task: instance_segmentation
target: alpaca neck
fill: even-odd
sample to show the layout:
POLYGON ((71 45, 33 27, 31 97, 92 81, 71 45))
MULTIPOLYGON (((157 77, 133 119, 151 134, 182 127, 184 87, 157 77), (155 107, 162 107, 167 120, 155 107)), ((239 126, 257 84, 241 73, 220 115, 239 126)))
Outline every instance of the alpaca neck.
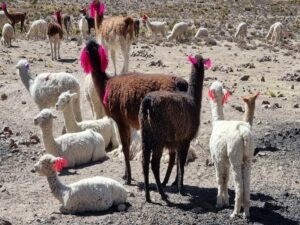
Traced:
POLYGON ((243 119, 243 121, 248 122, 250 125, 252 127, 254 115, 255 107, 251 107, 251 109, 248 105, 248 104, 245 103, 245 111, 243 119))
POLYGON ((202 98, 202 93, 204 77, 204 67, 202 64, 199 68, 195 68, 193 65, 192 73, 190 77, 189 84, 188 93, 193 99, 195 103, 197 111, 197 115, 199 115, 201 106, 202 98))
POLYGON ((106 84, 109 79, 109 78, 105 72, 97 71, 99 72, 94 71, 96 72, 92 72, 92 76, 94 85, 97 93, 100 98, 100 100, 103 104, 103 100, 105 92, 106 84))
POLYGON ((63 198, 66 192, 68 192, 69 189, 70 188, 65 185, 61 183, 57 176, 56 172, 53 171, 51 174, 52 175, 47 176, 47 180, 52 193, 56 199, 58 199, 62 204, 63 202, 63 198))
POLYGON ((216 102, 211 102, 211 106, 212 118, 212 122, 214 122, 220 120, 224 120, 223 108, 223 104, 222 106, 221 101, 220 103, 216 102))
POLYGON ((7 8, 4 8, 3 10, 6 16, 7 17, 9 17, 7 18, 13 22, 13 18, 14 19, 12 15, 7 11, 7 8))
POLYGON ((99 15, 98 12, 95 12, 95 19, 94 17, 95 23, 95 27, 96 33, 97 35, 99 31, 100 33, 100 28, 102 24, 104 16, 105 15, 99 15))
POLYGON ((31 92, 31 88, 33 83, 34 83, 34 80, 30 75, 27 69, 23 68, 22 67, 19 71, 19 73, 21 80, 25 87, 29 92, 31 92))
POLYGON ((152 25, 148 19, 146 21, 146 26, 148 29, 148 30, 152 31, 152 25))
POLYGON ((55 156, 59 156, 57 149, 58 149, 58 145, 55 140, 53 136, 53 124, 49 122, 48 124, 45 124, 41 127, 42 131, 42 136, 44 144, 46 151, 55 156))
POLYGON ((73 108, 71 102, 64 107, 63 113, 65 124, 68 133, 69 132, 76 132, 80 131, 80 129, 77 123, 76 119, 74 115, 73 108))

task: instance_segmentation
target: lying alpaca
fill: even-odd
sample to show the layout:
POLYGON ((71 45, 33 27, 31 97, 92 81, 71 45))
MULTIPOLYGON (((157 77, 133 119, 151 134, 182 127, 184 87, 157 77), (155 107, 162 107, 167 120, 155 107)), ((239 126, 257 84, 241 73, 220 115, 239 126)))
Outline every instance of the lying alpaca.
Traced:
POLYGON ((171 153, 170 158, 170 162, 165 179, 163 183, 167 183, 173 167, 175 159, 175 152, 177 155, 177 175, 175 183, 177 183, 177 188, 180 193, 183 193, 183 188, 184 166, 191 140, 196 136, 200 122, 200 114, 202 97, 202 93, 204 77, 204 67, 210 67, 210 60, 204 59, 199 54, 195 57, 189 57, 190 62, 193 64, 187 93, 174 93, 162 91, 151 92, 145 96, 141 103, 139 114, 139 118, 141 126, 143 157, 143 169, 145 184, 145 196, 147 202, 151 202, 149 190, 149 163, 152 154, 151 167, 154 175, 158 190, 163 200, 167 200, 167 196, 164 191, 160 179, 160 161, 163 149, 165 147, 169 148, 171 153))
POLYGON ((42 176, 46 176, 52 193, 55 198, 59 200, 61 204, 60 211, 61 213, 70 214, 81 213, 91 211, 103 211, 109 209, 112 205, 117 205, 119 209, 126 202, 127 196, 127 192, 123 185, 112 179, 100 176, 86 178, 68 185, 65 185, 58 179, 57 172, 61 171, 63 167, 67 165, 68 161, 62 158, 53 156, 48 154, 42 156, 38 162, 34 166, 35 171, 39 173, 42 176))
MULTIPOLYGON (((209 144, 210 148, 211 156, 215 166, 218 186, 217 205, 216 203, 217 208, 229 205, 228 192, 229 168, 231 167, 235 186, 235 203, 234 210, 230 217, 232 218, 239 214, 241 206, 242 204, 244 208, 244 216, 249 218, 250 198, 250 175, 252 158, 254 153, 254 139, 249 123, 241 121, 225 121, 223 113, 223 104, 226 102, 229 95, 228 92, 224 91, 221 83, 217 81, 210 86, 209 92, 212 114, 213 128, 209 144)), ((244 116, 251 122, 253 118, 254 110, 246 109, 247 116, 244 116)))

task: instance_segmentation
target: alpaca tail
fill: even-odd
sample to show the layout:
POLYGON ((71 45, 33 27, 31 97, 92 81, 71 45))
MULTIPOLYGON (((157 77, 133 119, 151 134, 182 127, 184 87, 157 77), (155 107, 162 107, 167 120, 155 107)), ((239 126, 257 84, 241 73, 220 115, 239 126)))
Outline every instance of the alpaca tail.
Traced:
POLYGON ((151 98, 149 98, 146 96, 142 101, 141 105, 140 106, 140 121, 141 119, 140 123, 141 125, 147 121, 150 125, 151 117, 150 113, 151 111, 151 98))

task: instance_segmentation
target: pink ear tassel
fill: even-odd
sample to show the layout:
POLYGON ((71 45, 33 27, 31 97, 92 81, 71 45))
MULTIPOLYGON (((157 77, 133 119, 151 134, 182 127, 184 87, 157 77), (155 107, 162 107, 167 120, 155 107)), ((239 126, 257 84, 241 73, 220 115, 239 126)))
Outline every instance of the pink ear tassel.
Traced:
POLYGON ((209 58, 204 61, 204 65, 205 69, 211 69, 212 67, 212 60, 209 58))
POLYGON ((90 16, 93 18, 95 18, 95 13, 97 10, 97 4, 93 2, 95 1, 92 1, 89 7, 90 11, 90 16))
POLYGON ((104 3, 100 3, 99 11, 98 12, 101 17, 104 13, 106 8, 104 3))
POLYGON ((101 71, 104 72, 106 71, 108 64, 108 58, 106 49, 100 45, 98 49, 98 53, 100 57, 101 61, 101 71))
POLYGON ((226 92, 223 97, 222 100, 222 105, 223 105, 229 101, 229 96, 230 98, 231 94, 230 92, 226 90, 226 92))
POLYGON ((88 50, 87 52, 86 48, 83 48, 81 52, 80 59, 81 66, 85 73, 87 74, 91 73, 93 68, 92 68, 89 55, 88 50))
POLYGON ((59 157, 57 157, 53 165, 53 169, 58 172, 62 171, 62 169, 68 165, 68 161, 66 159, 59 157))
POLYGON ((208 97, 213 101, 215 101, 215 97, 213 91, 209 89, 208 92, 208 97))
POLYGON ((197 62, 197 60, 194 56, 190 55, 188 56, 188 60, 191 64, 195 65, 197 62))

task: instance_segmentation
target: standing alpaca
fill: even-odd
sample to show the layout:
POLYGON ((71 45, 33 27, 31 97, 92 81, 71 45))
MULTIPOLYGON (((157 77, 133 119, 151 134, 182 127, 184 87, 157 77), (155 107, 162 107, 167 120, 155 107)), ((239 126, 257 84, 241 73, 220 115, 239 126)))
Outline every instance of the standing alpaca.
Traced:
POLYGON ((118 131, 115 124, 113 120, 107 117, 101 119, 95 120, 86 120, 79 122, 77 122, 73 112, 72 102, 79 97, 77 93, 70 93, 70 91, 62 93, 59 97, 57 102, 55 106, 57 110, 64 112, 63 113, 66 129, 68 133, 73 133, 83 131, 89 129, 99 133, 103 136, 105 143, 105 147, 106 149, 111 142, 112 145, 112 149, 118 148, 119 144, 118 135, 118 131))
MULTIPOLYGON (((72 74, 63 72, 57 73, 39 73, 34 79, 29 73, 29 64, 26 59, 22 59, 17 63, 16 67, 22 82, 41 111, 44 108, 54 107, 56 103, 57 99, 61 93, 65 91, 70 90, 71 93, 75 93, 80 94, 80 89, 79 82, 72 74)), ((81 121, 82 119, 80 108, 80 97, 73 102, 73 107, 75 115, 77 121, 81 121)))
POLYGON ((11 21, 11 25, 13 26, 14 32, 15 30, 15 24, 20 22, 21 24, 21 32, 23 32, 23 27, 26 32, 25 24, 24 26, 26 16, 26 12, 20 12, 10 13, 7 11, 7 7, 6 3, 2 3, 2 9, 4 12, 7 18, 11 21))
POLYGON ((48 154, 42 156, 38 162, 34 165, 34 169, 40 176, 46 176, 49 186, 54 197, 61 203, 60 212, 67 214, 73 214, 91 211, 103 211, 109 209, 112 205, 117 205, 119 209, 126 202, 127 196, 127 192, 123 185, 112 179, 100 176, 86 178, 68 185, 65 185, 58 179, 57 172, 61 171, 64 166, 69 162, 63 158, 53 156, 48 154))
POLYGON ((246 96, 243 97, 243 101, 245 102, 245 111, 243 119, 243 121, 248 122, 252 128, 254 114, 255 108, 255 102, 257 98, 260 94, 258 91, 257 93, 246 96))
POLYGON ((237 40, 235 41, 241 40, 239 41, 246 39, 247 37, 247 24, 245 22, 241 22, 238 26, 236 30, 236 32, 234 36, 234 38, 237 40))
POLYGON ((103 138, 100 134, 90 130, 91 129, 76 133, 70 133, 62 135, 56 138, 53 137, 53 120, 57 117, 53 115, 52 111, 46 108, 42 110, 35 116, 34 120, 34 124, 40 126, 42 132, 42 136, 45 148, 47 152, 55 156, 61 156, 65 158, 69 161, 68 167, 73 167, 91 162, 93 162, 106 159, 107 157, 105 150, 105 143, 103 138))
POLYGON ((160 74, 144 74, 132 72, 122 76, 109 77, 105 71, 108 64, 108 61, 105 49, 94 41, 91 39, 81 53, 81 65, 86 73, 91 73, 97 93, 104 107, 106 115, 113 118, 117 123, 120 135, 126 166, 127 185, 131 183, 131 171, 129 157, 129 152, 131 131, 130 127, 137 129, 139 129, 139 124, 138 115, 140 104, 145 95, 150 92, 159 90, 176 91, 186 91, 188 87, 187 82, 183 79, 175 76, 171 76, 160 74))
POLYGON ((89 36, 91 34, 91 30, 92 28, 95 29, 95 22, 94 18, 87 15, 87 11, 85 8, 79 11, 84 15, 82 16, 86 19, 88 27, 88 32, 89 36))
POLYGON ((5 45, 9 47, 11 47, 11 43, 13 38, 14 38, 14 30, 11 24, 7 23, 3 26, 2 32, 1 43, 2 41, 3 45, 5 45))
POLYGON ((57 56, 58 54, 58 59, 60 59, 60 43, 63 37, 62 22, 61 13, 62 12, 58 11, 54 14, 57 20, 57 24, 56 22, 52 22, 48 24, 48 29, 47 34, 49 39, 51 51, 51 54, 52 60, 57 60, 57 56), (54 54, 53 51, 53 44, 54 46, 54 54))
POLYGON ((125 17, 119 16, 107 18, 104 19, 103 16, 105 9, 105 5, 97 0, 94 0, 90 7, 92 17, 94 17, 95 21, 96 37, 99 43, 101 43, 105 48, 110 50, 111 56, 113 62, 114 70, 114 74, 117 75, 116 64, 116 51, 120 48, 124 59, 123 67, 121 73, 122 74, 128 72, 129 62, 129 54, 131 45, 134 39, 135 25, 135 21, 129 16, 125 17))
POLYGON ((283 34, 284 30, 283 30, 284 28, 282 23, 281 22, 277 22, 271 25, 268 33, 265 38, 266 41, 270 41, 271 38, 271 44, 272 42, 274 46, 275 45, 280 41, 281 41, 283 34))
MULTIPOLYGON (((249 123, 241 121, 225 121, 223 113, 223 105, 227 100, 228 96, 228 92, 224 91, 221 83, 217 81, 210 86, 209 92, 212 114, 213 128, 209 144, 210 148, 211 156, 215 166, 218 186, 217 202, 216 207, 229 206, 228 190, 229 170, 231 166, 235 187, 235 203, 234 210, 230 217, 232 218, 239 214, 241 206, 242 204, 244 208, 244 216, 249 218, 250 198, 250 177, 252 157, 254 153, 254 139, 249 123)), ((248 109, 246 103, 245 118, 251 122, 253 119, 254 110, 248 109)))
POLYGON ((156 37, 154 38, 156 39, 157 34, 161 33, 162 37, 165 37, 166 33, 166 27, 165 29, 166 23, 167 22, 163 22, 155 21, 150 22, 148 17, 145 14, 142 18, 142 21, 146 26, 149 32, 151 32, 151 35, 156 37))
POLYGON ((164 183, 166 184, 170 175, 175 159, 175 152, 177 155, 177 176, 176 178, 178 191, 183 194, 183 187, 184 167, 191 140, 196 136, 200 122, 200 115, 204 74, 204 67, 209 66, 210 60, 203 59, 199 54, 195 58, 190 56, 189 59, 192 64, 192 71, 190 76, 189 87, 187 93, 173 93, 165 91, 158 91, 147 94, 141 102, 139 117, 141 128, 143 156, 143 169, 145 184, 145 196, 147 202, 151 202, 149 190, 149 164, 152 153, 151 167, 156 181, 158 190, 163 200, 167 200, 167 196, 163 190, 160 180, 160 161, 164 146, 173 150, 169 160, 172 161, 167 170, 167 174, 164 183))
POLYGON ((82 16, 79 21, 78 24, 78 25, 80 32, 81 36, 81 40, 86 40, 86 39, 88 35, 88 23, 85 17, 83 16, 82 16))

